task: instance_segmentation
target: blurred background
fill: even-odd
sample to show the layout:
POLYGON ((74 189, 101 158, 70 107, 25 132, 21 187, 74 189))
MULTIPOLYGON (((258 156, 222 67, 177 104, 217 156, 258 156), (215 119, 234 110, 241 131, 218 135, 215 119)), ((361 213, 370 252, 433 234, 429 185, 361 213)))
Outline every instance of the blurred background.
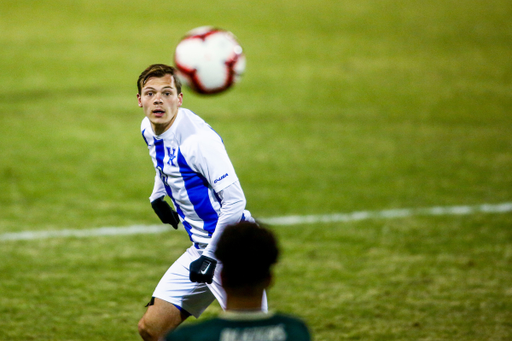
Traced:
MULTIPOLYGON (((503 0, 411 1, 390 0, 338 1, 199 1, 175 2, 71 0, 41 1, 4 1, 0 6, 0 234, 28 231, 78 230, 109 226, 158 225, 148 201, 152 189, 154 170, 139 131, 143 113, 136 102, 136 80, 141 71, 153 63, 171 63, 176 44, 189 29, 211 24, 234 32, 247 56, 247 69, 240 83, 222 95, 204 97, 184 89, 184 105, 202 117, 222 136, 254 216, 261 218, 444 206, 511 203, 512 177, 512 3, 503 0)), ((512 271, 512 214, 477 213, 465 216, 431 217, 275 227, 285 250, 270 307, 300 315, 309 322, 317 340, 451 339, 480 340, 504 340, 512 337, 512 271)), ((0 339, 25 340, 33 339, 70 340, 137 339, 136 324, 159 277, 188 244, 187 235, 172 231, 157 235, 51 239, 27 241, 0 241, 0 339)), ((205 317, 220 313, 214 305, 205 317)))

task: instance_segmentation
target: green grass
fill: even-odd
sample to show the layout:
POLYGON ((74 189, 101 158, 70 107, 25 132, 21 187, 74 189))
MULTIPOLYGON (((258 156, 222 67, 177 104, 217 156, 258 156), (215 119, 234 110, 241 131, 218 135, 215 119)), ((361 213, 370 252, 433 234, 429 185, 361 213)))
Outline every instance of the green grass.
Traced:
POLYGON ((302 292, 305 300, 315 307, 314 311, 304 311, 298 302, 290 301, 283 309, 302 311, 312 323, 313 329, 324 340, 346 339, 377 340, 504 340, 510 337, 510 323, 512 303, 510 289, 512 257, 510 245, 511 231, 502 231, 490 234, 489 225, 506 225, 507 218, 483 216, 469 218, 413 219, 343 225, 326 225, 323 230, 299 231, 295 230, 285 231, 283 235, 302 239, 285 243, 291 261, 285 262, 282 268, 281 278, 292 279, 281 282, 282 292, 275 299, 279 302, 285 301, 288 293, 296 290, 302 292), (427 230, 424 226, 436 226, 427 230), (306 246, 301 240, 308 240, 306 246))
MULTIPOLYGON (((222 136, 248 199, 248 208, 257 217, 508 202, 512 201, 512 23, 512 4, 506 0, 418 1, 230 1, 149 3, 133 1, 2 1, 0 8, 0 234, 30 230, 86 229, 95 227, 158 223, 148 203, 154 173, 138 128, 143 115, 135 100, 137 74, 152 62, 169 63, 177 41, 189 29, 209 23, 234 31, 247 53, 247 70, 240 84, 222 96, 200 97, 185 90, 184 106, 203 116, 222 136)), ((281 239, 284 253, 270 297, 270 308, 295 313, 308 321, 316 340, 504 340, 512 338, 512 214, 396 218, 392 220, 273 227, 281 239)), ((188 238, 179 231, 156 235, 0 242, 0 340, 138 340, 136 326, 147 300, 163 272, 188 244, 188 238)), ((221 310, 215 304, 204 314, 207 319, 221 310)))

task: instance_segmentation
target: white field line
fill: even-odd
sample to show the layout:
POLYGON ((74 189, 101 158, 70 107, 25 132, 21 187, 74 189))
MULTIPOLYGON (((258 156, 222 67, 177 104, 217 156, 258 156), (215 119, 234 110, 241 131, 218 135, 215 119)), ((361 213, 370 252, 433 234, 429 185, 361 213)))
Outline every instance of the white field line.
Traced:
POLYGON ((292 225, 317 223, 346 222, 373 219, 386 219, 416 216, 461 215, 468 215, 478 213, 503 213, 512 212, 512 202, 497 204, 485 204, 473 206, 450 206, 446 207, 440 206, 425 208, 394 209, 377 211, 358 211, 350 213, 343 213, 319 215, 290 216, 260 219, 261 222, 271 225, 292 225))
MULTIPOLYGON (((470 206, 440 206, 425 208, 394 209, 377 211, 360 211, 349 213, 341 213, 318 215, 298 215, 257 219, 262 223, 275 226, 320 223, 345 222, 358 221, 370 219, 388 219, 415 216, 467 215, 478 213, 505 213, 512 212, 512 202, 508 202, 497 204, 485 204, 470 206)), ((98 236, 109 236, 143 234, 153 234, 165 232, 172 228, 167 225, 136 225, 125 227, 106 227, 76 230, 77 229, 70 229, 47 231, 26 231, 0 234, 0 241, 33 240, 64 237, 76 237, 80 238, 98 236)))

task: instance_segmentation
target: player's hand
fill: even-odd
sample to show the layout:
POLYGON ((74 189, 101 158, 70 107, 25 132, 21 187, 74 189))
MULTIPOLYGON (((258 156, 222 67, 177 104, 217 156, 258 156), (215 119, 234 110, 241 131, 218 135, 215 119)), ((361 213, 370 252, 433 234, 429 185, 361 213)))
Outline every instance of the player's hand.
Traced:
POLYGON ((200 256, 197 260, 193 261, 190 265, 190 280, 193 282, 206 283, 211 284, 213 280, 213 277, 217 262, 216 260, 205 256, 200 256))
POLYGON ((176 211, 175 212, 165 200, 163 196, 151 202, 152 207, 155 212, 162 222, 163 223, 172 225, 174 229, 177 229, 180 221, 179 216, 176 211))

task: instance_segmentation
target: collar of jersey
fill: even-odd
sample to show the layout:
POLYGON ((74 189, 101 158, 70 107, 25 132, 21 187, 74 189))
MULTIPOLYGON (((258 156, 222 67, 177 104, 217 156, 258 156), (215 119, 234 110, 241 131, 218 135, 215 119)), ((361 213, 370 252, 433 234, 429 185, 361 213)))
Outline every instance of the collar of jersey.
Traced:
POLYGON ((251 311, 234 310, 230 310, 222 313, 219 317, 226 320, 248 321, 259 320, 267 319, 273 316, 275 314, 272 312, 268 312, 249 310, 251 311))

